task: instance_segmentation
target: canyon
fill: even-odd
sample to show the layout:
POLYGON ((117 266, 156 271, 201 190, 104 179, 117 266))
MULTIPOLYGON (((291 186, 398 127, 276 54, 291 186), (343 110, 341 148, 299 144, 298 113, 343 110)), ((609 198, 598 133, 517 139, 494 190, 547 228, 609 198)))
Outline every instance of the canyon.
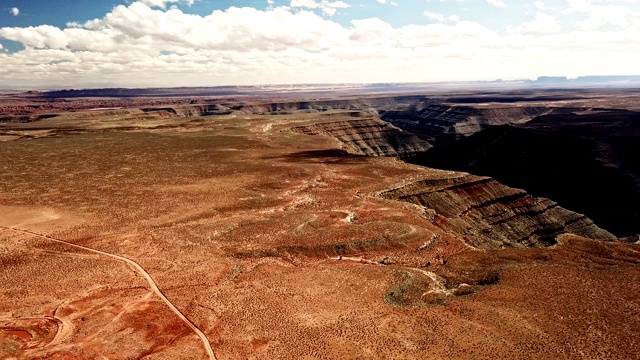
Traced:
POLYGON ((0 95, 0 334, 0 358, 92 359, 97 357, 158 359, 315 358, 634 358, 640 320, 640 244, 638 224, 637 95, 629 90, 411 91, 348 88, 331 91, 287 91, 224 88, 216 89, 127 89, 15 93, 0 95))
POLYGON ((525 189, 533 194, 550 198, 571 209, 587 215, 594 221, 620 237, 633 236, 640 233, 640 214, 638 204, 640 200, 640 163, 632 154, 640 152, 640 112, 623 109, 587 109, 555 111, 535 118, 525 123, 492 127, 426 153, 418 154, 408 161, 418 164, 491 176, 502 183, 525 189))

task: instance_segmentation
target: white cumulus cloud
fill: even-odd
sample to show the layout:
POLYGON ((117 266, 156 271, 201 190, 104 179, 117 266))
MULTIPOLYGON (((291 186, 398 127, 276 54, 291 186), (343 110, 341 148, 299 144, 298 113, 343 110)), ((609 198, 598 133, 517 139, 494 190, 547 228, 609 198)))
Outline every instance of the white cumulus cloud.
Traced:
POLYGON ((20 10, 16 7, 13 7, 11 10, 12 15, 14 16, 18 16, 20 14, 20 10))
POLYGON ((441 14, 425 11, 424 14, 428 19, 433 20, 440 22, 444 22, 445 20, 445 16, 441 14))
POLYGON ((23 43, 26 47, 41 48, 52 48, 56 49, 63 48, 67 45, 67 39, 63 31, 56 27, 48 25, 40 25, 42 26, 21 28, 20 27, 6 28, 0 28, 0 36, 15 41, 23 43))
POLYGON ((487 0, 488 3, 494 6, 499 7, 505 7, 506 5, 503 0, 487 0))
POLYGON ((578 28, 583 30, 596 29, 607 24, 623 27, 627 26, 629 22, 628 19, 632 12, 627 6, 618 4, 611 4, 611 1, 579 0, 568 0, 569 7, 568 11, 585 14, 587 18, 577 23, 578 28))
POLYGON ((198 86, 232 84, 324 82, 386 82, 531 77, 550 73, 574 76, 607 72, 635 73, 640 52, 640 25, 602 31, 586 27, 561 33, 556 18, 546 11, 506 33, 495 31, 478 22, 461 20, 456 16, 433 14, 438 23, 395 26, 379 18, 354 19, 345 26, 310 10, 323 11, 319 1, 298 0, 296 10, 279 7, 263 10, 233 7, 214 11, 205 16, 184 13, 180 10, 139 1, 117 6, 102 17, 83 23, 71 23, 64 27, 45 25, 26 27, 0 27, 0 38, 21 42, 25 48, 18 51, 0 51, 0 85, 66 86, 79 87, 90 83, 125 86, 198 86))
POLYGON ((158 7, 164 9, 166 9, 166 5, 170 3, 178 3, 183 2, 189 5, 193 5, 193 4, 195 0, 140 0, 140 2, 150 7, 158 7))
POLYGON ((339 8, 347 8, 350 6, 343 1, 340 0, 331 2, 332 1, 324 0, 317 1, 315 0, 290 0, 290 6, 294 8, 298 7, 300 8, 321 9, 324 15, 333 16, 339 8))
POLYGON ((429 19, 432 20, 442 23, 449 21, 450 22, 458 22, 460 21, 460 17, 456 15, 452 15, 447 17, 446 16, 442 14, 425 11, 423 14, 429 19))
POLYGON ((537 13, 534 17, 534 19, 530 21, 522 23, 518 28, 518 32, 539 33, 555 33, 560 32, 562 28, 557 19, 554 17, 546 13, 537 13))

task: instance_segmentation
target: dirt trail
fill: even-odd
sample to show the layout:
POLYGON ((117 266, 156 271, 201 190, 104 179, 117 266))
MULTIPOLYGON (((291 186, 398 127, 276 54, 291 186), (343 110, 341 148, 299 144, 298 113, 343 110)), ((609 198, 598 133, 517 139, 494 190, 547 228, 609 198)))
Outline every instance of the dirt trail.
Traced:
POLYGON ((216 360, 215 355, 208 339, 205 334, 172 304, 160 290, 155 282, 147 272, 137 263, 130 259, 120 256, 105 252, 51 237, 51 236, 37 233, 26 230, 10 227, 0 226, 3 229, 27 234, 47 239, 51 241, 60 243, 80 249, 99 254, 124 262, 132 267, 145 278, 152 289, 179 318, 191 329, 192 329, 201 340, 210 359, 212 360, 216 360))
MULTIPOLYGON (((445 285, 445 281, 443 278, 432 272, 421 269, 416 268, 407 266, 395 266, 402 268, 412 271, 417 272, 427 277, 431 280, 433 284, 433 288, 424 293, 423 296, 432 293, 438 293, 446 295, 451 295, 455 292, 452 290, 448 290, 445 285)), ((385 264, 378 262, 366 259, 362 257, 352 257, 341 256, 337 257, 329 257, 330 260, 343 261, 350 261, 359 263, 363 264, 376 265, 384 266, 385 264)))

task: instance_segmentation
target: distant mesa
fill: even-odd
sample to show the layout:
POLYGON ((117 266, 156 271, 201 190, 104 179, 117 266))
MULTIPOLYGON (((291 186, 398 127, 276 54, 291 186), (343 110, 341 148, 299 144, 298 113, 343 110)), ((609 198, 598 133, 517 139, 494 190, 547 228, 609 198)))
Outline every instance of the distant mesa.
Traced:
POLYGON ((606 76, 583 76, 572 79, 565 76, 541 76, 533 81, 528 81, 528 83, 538 85, 556 85, 608 85, 640 84, 640 75, 608 75, 606 76))
POLYGON ((567 77, 557 76, 540 76, 533 82, 542 84, 557 83, 566 83, 570 81, 567 77))

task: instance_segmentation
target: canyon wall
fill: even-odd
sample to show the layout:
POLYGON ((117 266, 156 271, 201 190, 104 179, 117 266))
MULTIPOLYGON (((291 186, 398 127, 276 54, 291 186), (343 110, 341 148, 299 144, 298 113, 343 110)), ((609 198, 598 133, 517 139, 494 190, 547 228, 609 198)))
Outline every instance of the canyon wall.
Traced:
POLYGON ((551 114, 539 117, 525 124, 492 127, 468 137, 447 145, 434 147, 425 153, 417 155, 407 161, 425 166, 473 173, 492 177, 504 184, 524 189, 537 196, 548 197, 566 207, 584 214, 603 227, 620 237, 631 236, 640 233, 640 163, 635 155, 640 152, 640 112, 603 109, 569 114, 551 114))
POLYGON ((294 127, 290 130, 309 135, 324 135, 334 138, 339 141, 347 152, 354 154, 372 156, 391 156, 404 157, 423 152, 432 147, 426 142, 421 140, 411 133, 405 132, 392 125, 373 117, 367 118, 358 118, 338 121, 320 122, 308 125, 294 127))
POLYGON ((405 110, 387 111, 381 114, 381 119, 390 123, 402 129, 413 133, 422 139, 434 145, 442 145, 476 133, 491 126, 499 125, 524 123, 540 115, 552 113, 562 113, 574 110, 570 109, 542 106, 524 106, 478 107, 432 103, 425 102, 405 110))
POLYGON ((389 199, 409 202, 425 208, 425 214, 430 214, 441 227, 462 237, 468 244, 481 249, 495 249, 505 247, 541 247, 555 244, 557 235, 568 233, 600 240, 614 240, 615 236, 597 226, 585 216, 563 208, 551 200, 533 197, 522 190, 508 187, 490 178, 452 172, 450 177, 419 180, 399 187, 380 192, 379 196, 389 199))

